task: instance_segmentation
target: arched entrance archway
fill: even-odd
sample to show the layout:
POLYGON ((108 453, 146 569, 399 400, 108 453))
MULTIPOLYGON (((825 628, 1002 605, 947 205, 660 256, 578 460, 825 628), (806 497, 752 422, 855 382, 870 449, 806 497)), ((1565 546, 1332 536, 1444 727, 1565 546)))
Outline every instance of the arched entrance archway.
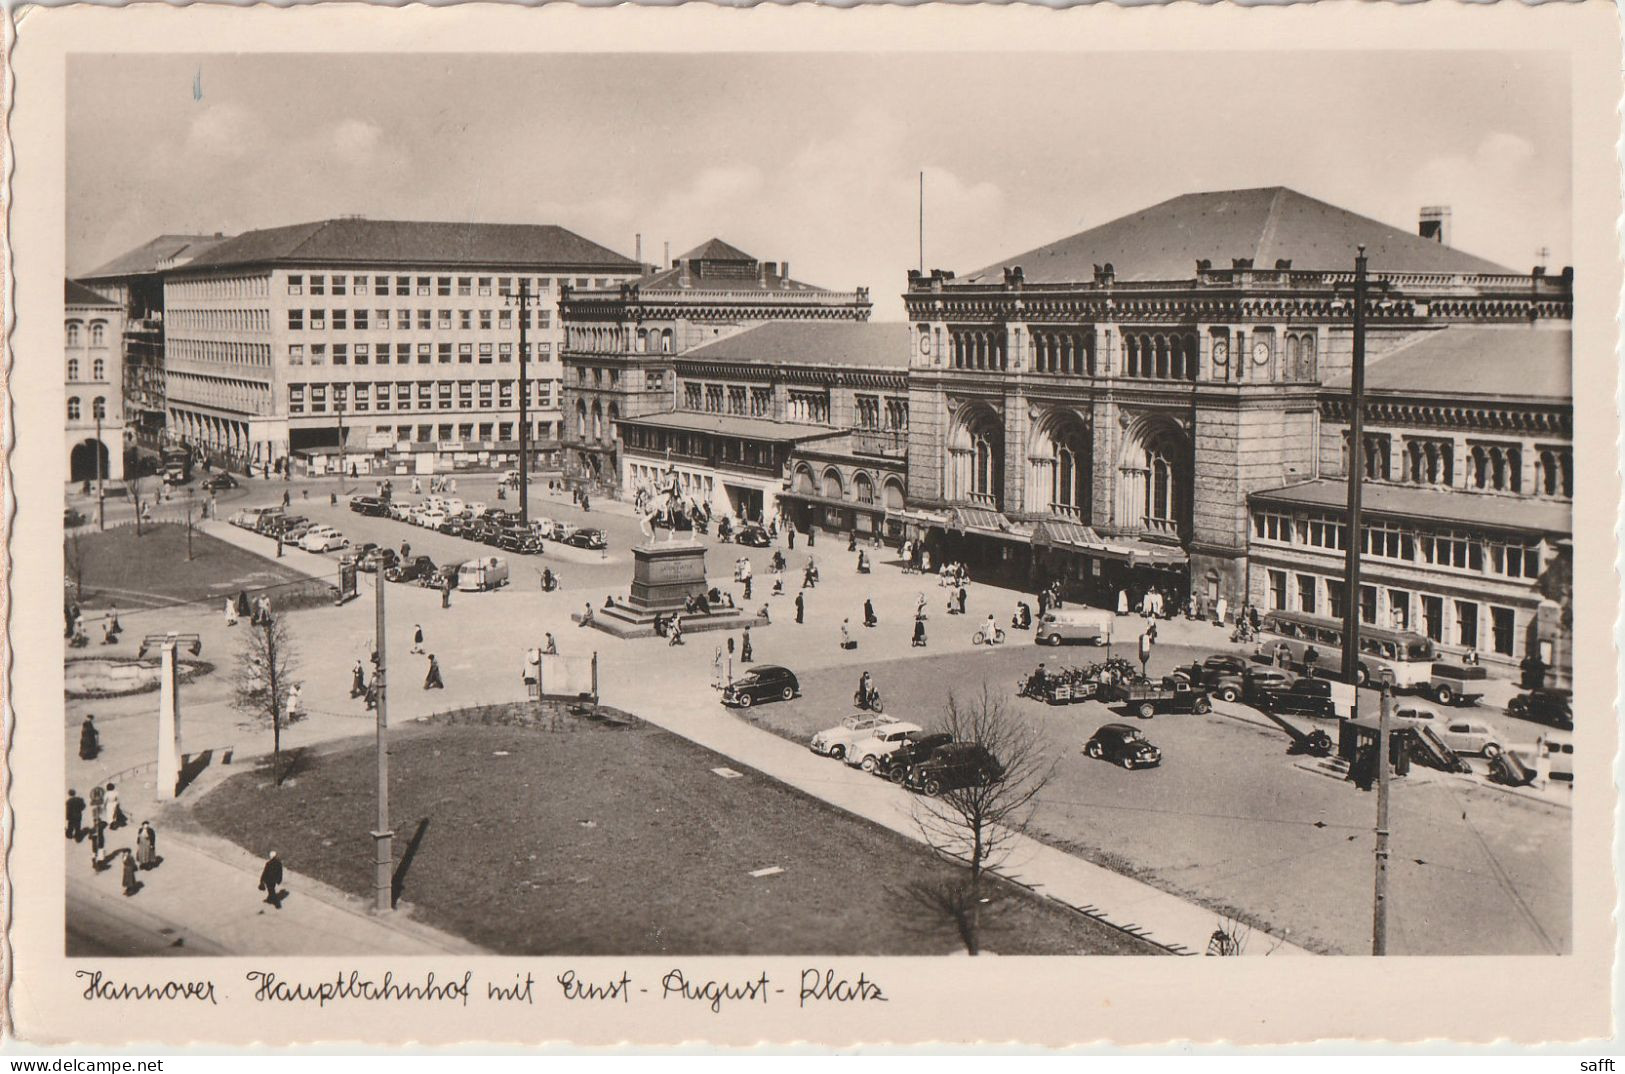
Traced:
POLYGON ((1164 416, 1153 415, 1142 419, 1131 426, 1125 437, 1119 465, 1119 487, 1116 505, 1118 525, 1152 535, 1184 539, 1188 534, 1191 497, 1191 455, 1188 437, 1176 423, 1164 416))
POLYGON ((89 438, 73 446, 70 456, 70 479, 77 482, 88 480, 94 480, 99 476, 106 478, 112 473, 109 467, 109 454, 105 444, 94 438, 89 438))
POLYGON ((1026 510, 1032 513, 1051 513, 1087 522, 1090 518, 1091 468, 1091 441, 1088 429, 1078 415, 1070 411, 1054 410, 1043 416, 1033 427, 1027 454, 1028 467, 1025 494, 1026 510))
POLYGON ((949 442, 946 482, 949 501, 967 502, 999 510, 1003 509, 1003 485, 1004 443, 1002 422, 992 409, 984 404, 962 406, 955 420, 949 442))

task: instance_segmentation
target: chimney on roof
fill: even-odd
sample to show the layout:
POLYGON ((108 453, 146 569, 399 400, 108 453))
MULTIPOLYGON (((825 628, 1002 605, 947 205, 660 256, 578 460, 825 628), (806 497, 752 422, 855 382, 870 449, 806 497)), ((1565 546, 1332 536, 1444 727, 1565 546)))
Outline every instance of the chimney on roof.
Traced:
POLYGON ((1445 246, 1451 245, 1451 207, 1444 205, 1422 206, 1419 215, 1418 233, 1422 238, 1430 239, 1445 246))
POLYGON ((634 260, 642 265, 642 237, 641 233, 635 233, 635 255, 634 260))
POLYGON ((670 255, 670 245, 669 240, 664 241, 662 267, 670 267, 672 263, 670 255))
POLYGON ((781 287, 787 287, 790 279, 790 267, 788 262, 784 262, 780 267, 779 282, 781 287))

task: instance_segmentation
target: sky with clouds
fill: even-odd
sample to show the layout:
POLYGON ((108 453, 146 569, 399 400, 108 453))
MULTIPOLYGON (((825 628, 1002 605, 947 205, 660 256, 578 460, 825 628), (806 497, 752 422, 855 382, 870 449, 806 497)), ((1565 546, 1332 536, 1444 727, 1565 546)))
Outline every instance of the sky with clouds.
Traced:
POLYGON ((67 266, 79 274, 164 232, 229 233, 356 213, 373 218, 557 223, 630 256, 640 231, 645 260, 659 260, 666 241, 676 255, 715 234, 765 260, 790 261, 795 277, 830 288, 872 287, 878 319, 901 317, 900 293, 919 257, 919 174, 925 172, 925 264, 966 272, 1148 205, 1191 191, 1282 185, 1408 229, 1422 204, 1452 205, 1455 246, 1526 272, 1544 246, 1554 267, 1570 263, 1570 83, 1557 54, 1414 51, 1373 54, 1038 54, 422 55, 97 55, 72 58, 67 99, 67 266))

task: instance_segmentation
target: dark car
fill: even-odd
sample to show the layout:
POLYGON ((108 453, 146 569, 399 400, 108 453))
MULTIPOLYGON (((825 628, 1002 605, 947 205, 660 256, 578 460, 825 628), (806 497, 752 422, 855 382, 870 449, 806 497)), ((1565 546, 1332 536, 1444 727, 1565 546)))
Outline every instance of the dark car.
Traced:
POLYGON ((387 568, 384 575, 386 580, 394 582, 422 582, 425 578, 435 576, 437 569, 432 559, 426 555, 420 555, 387 568))
POLYGON ((73 508, 65 508, 64 521, 65 528, 72 528, 84 525, 88 523, 88 517, 84 514, 73 508))
POLYGON ((394 549, 386 547, 374 547, 368 548, 364 547, 357 557, 357 567, 363 572, 374 573, 380 570, 388 571, 399 563, 399 557, 394 549))
POLYGON ((953 742, 953 735, 943 732, 921 734, 906 740, 903 745, 877 759, 875 774, 889 778, 892 782, 901 784, 905 781, 909 768, 926 760, 942 747, 953 742))
POLYGON ((1273 693, 1289 689, 1295 680, 1295 676, 1288 672, 1272 667, 1250 667, 1242 680, 1241 700, 1250 704, 1261 705, 1264 699, 1273 693))
POLYGON ((1335 712, 1332 694, 1332 681, 1324 678, 1303 678, 1293 682, 1285 688, 1265 688, 1256 692, 1258 706, 1270 712, 1283 715, 1334 716, 1335 712))
POLYGON ((1176 669, 1175 674, 1185 678, 1194 685, 1205 687, 1213 697, 1229 702, 1241 700, 1245 693, 1248 676, 1255 670, 1255 666, 1244 657, 1232 654, 1218 654, 1207 657, 1199 663, 1194 663, 1176 669))
POLYGON ((216 491, 240 488, 238 481, 228 473, 222 472, 210 478, 204 482, 202 487, 206 490, 216 491))
POLYGON ((1137 768, 1158 766, 1162 758, 1160 750, 1147 740, 1139 728, 1128 724, 1110 723, 1099 728, 1085 745, 1084 750, 1089 757, 1110 761, 1130 770, 1137 768))
POLYGON ((904 783, 911 789, 933 798, 944 791, 986 785, 998 779, 1004 774, 1002 765, 992 753, 978 743, 950 743, 937 748, 929 758, 912 766, 908 771, 904 783))
POLYGON ((799 683, 795 674, 785 667, 773 665, 759 665, 737 678, 724 689, 722 699, 724 705, 747 708, 760 701, 790 700, 799 693, 799 683))
POLYGON ((496 545, 500 550, 527 555, 542 554, 544 544, 540 538, 521 529, 505 529, 500 532, 496 545))
POLYGON ((768 547, 772 541, 765 527, 753 524, 747 524, 740 529, 735 538, 736 543, 750 547, 768 547))
POLYGON ((307 528, 311 525, 310 520, 301 515, 269 515, 263 525, 262 533, 268 536, 275 537, 280 535, 287 539, 293 539, 289 535, 302 527, 307 528))
POLYGON ((465 535, 467 524, 461 516, 450 516, 436 526, 437 532, 448 535, 456 536, 465 535))
POLYGON ((607 548, 607 541, 602 531, 590 528, 576 530, 565 538, 563 543, 576 547, 595 550, 607 548))
POLYGON ((1548 724, 1567 730, 1573 730, 1572 701, 1572 692, 1566 689, 1550 688, 1537 688, 1512 698, 1506 708, 1507 714, 1548 724))
POLYGON ((352 512, 368 516, 383 516, 388 514, 388 505, 383 499, 373 496, 358 495, 350 498, 349 508, 352 512))

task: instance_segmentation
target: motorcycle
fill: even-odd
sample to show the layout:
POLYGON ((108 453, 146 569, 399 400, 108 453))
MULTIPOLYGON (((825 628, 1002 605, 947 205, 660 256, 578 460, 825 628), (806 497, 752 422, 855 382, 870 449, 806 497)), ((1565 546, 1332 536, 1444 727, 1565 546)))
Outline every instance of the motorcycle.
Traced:
POLYGON ((854 704, 859 709, 879 713, 884 713, 884 703, 878 688, 871 688, 866 694, 860 689, 854 692, 854 704))

